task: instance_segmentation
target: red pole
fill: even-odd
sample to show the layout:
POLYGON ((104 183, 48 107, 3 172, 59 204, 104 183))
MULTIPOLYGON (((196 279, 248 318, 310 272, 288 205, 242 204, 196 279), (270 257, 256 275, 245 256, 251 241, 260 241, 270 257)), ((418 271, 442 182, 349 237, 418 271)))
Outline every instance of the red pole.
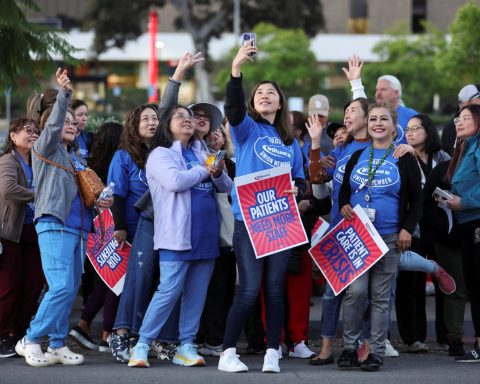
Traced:
POLYGON ((158 28, 158 16, 155 10, 151 10, 149 14, 148 28, 150 48, 150 52, 148 64, 149 83, 148 92, 148 102, 151 103, 158 102, 158 90, 157 86, 158 80, 158 62, 156 48, 156 36, 158 28))

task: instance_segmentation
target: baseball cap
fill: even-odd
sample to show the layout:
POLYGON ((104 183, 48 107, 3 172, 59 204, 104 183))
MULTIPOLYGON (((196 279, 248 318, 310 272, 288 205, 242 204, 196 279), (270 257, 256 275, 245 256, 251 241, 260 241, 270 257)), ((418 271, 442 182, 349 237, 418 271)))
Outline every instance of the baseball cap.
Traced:
POLYGON ((340 128, 344 127, 346 126, 342 123, 336 122, 330 122, 327 127, 327 131, 326 131, 328 136, 333 139, 336 131, 340 128))
POLYGON ((459 102, 461 103, 471 101, 471 100, 476 98, 480 98, 480 90, 478 85, 474 84, 468 84, 461 89, 458 95, 459 102))
POLYGON ((223 117, 222 113, 219 108, 212 104, 208 103, 197 103, 189 106, 188 108, 194 112, 200 110, 201 110, 208 114, 210 118, 210 131, 213 131, 220 127, 223 121, 223 117))
POLYGON ((317 94, 312 96, 309 100, 308 107, 308 113, 309 115, 318 114, 323 116, 327 116, 328 115, 329 107, 329 102, 327 97, 323 95, 319 94, 317 94))

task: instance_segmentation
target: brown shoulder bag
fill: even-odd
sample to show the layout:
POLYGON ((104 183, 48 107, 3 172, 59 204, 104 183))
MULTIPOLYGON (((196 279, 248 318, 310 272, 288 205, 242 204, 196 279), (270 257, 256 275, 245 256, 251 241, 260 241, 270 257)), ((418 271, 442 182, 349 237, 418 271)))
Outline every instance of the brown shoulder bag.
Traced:
POLYGON ((48 163, 64 170, 74 175, 81 196, 84 203, 87 208, 92 208, 99 197, 105 186, 101 180, 95 172, 91 169, 87 167, 88 168, 76 172, 73 164, 69 158, 72 167, 73 168, 69 169, 60 164, 45 158, 32 149, 32 153, 40 159, 48 163))

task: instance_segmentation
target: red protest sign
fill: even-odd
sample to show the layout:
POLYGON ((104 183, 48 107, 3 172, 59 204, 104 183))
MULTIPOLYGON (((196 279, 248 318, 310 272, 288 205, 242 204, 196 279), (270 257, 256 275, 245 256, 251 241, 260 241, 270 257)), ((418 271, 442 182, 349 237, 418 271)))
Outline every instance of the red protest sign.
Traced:
POLYGON ((127 268, 129 254, 132 246, 126 241, 122 249, 113 235, 114 231, 114 224, 113 217, 109 209, 101 211, 101 221, 98 215, 93 221, 95 233, 90 233, 88 237, 87 256, 90 261, 101 278, 114 293, 118 295, 122 292, 125 275, 127 268))
POLYGON ((306 243, 308 239, 301 221, 295 199, 293 194, 283 192, 292 189, 292 184, 289 167, 279 167, 253 173, 235 178, 235 185, 243 218, 257 258, 259 258, 306 243))
POLYGON ((388 252, 388 248, 361 207, 358 205, 354 207, 355 217, 352 221, 343 220, 338 224, 315 245, 309 251, 311 256, 327 280, 336 295, 342 292, 351 283, 359 277, 375 264, 384 254, 388 252))

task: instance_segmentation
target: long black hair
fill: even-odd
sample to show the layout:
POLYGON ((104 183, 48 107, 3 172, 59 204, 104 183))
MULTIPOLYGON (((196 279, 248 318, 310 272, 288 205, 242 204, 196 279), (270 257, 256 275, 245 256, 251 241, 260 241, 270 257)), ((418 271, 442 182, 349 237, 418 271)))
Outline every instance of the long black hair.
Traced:
POLYGON ((418 114, 411 117, 411 119, 416 118, 420 120, 421 124, 425 131, 427 136, 424 144, 423 149, 428 155, 431 155, 438 151, 442 149, 442 145, 440 137, 433 121, 428 115, 422 114, 418 114))
POLYGON ((90 167, 95 171, 102 181, 106 184, 110 164, 115 152, 118 148, 120 142, 120 138, 123 131, 123 125, 117 122, 111 121, 110 122, 106 122, 99 127, 96 134, 93 138, 89 161, 88 162, 90 167))

